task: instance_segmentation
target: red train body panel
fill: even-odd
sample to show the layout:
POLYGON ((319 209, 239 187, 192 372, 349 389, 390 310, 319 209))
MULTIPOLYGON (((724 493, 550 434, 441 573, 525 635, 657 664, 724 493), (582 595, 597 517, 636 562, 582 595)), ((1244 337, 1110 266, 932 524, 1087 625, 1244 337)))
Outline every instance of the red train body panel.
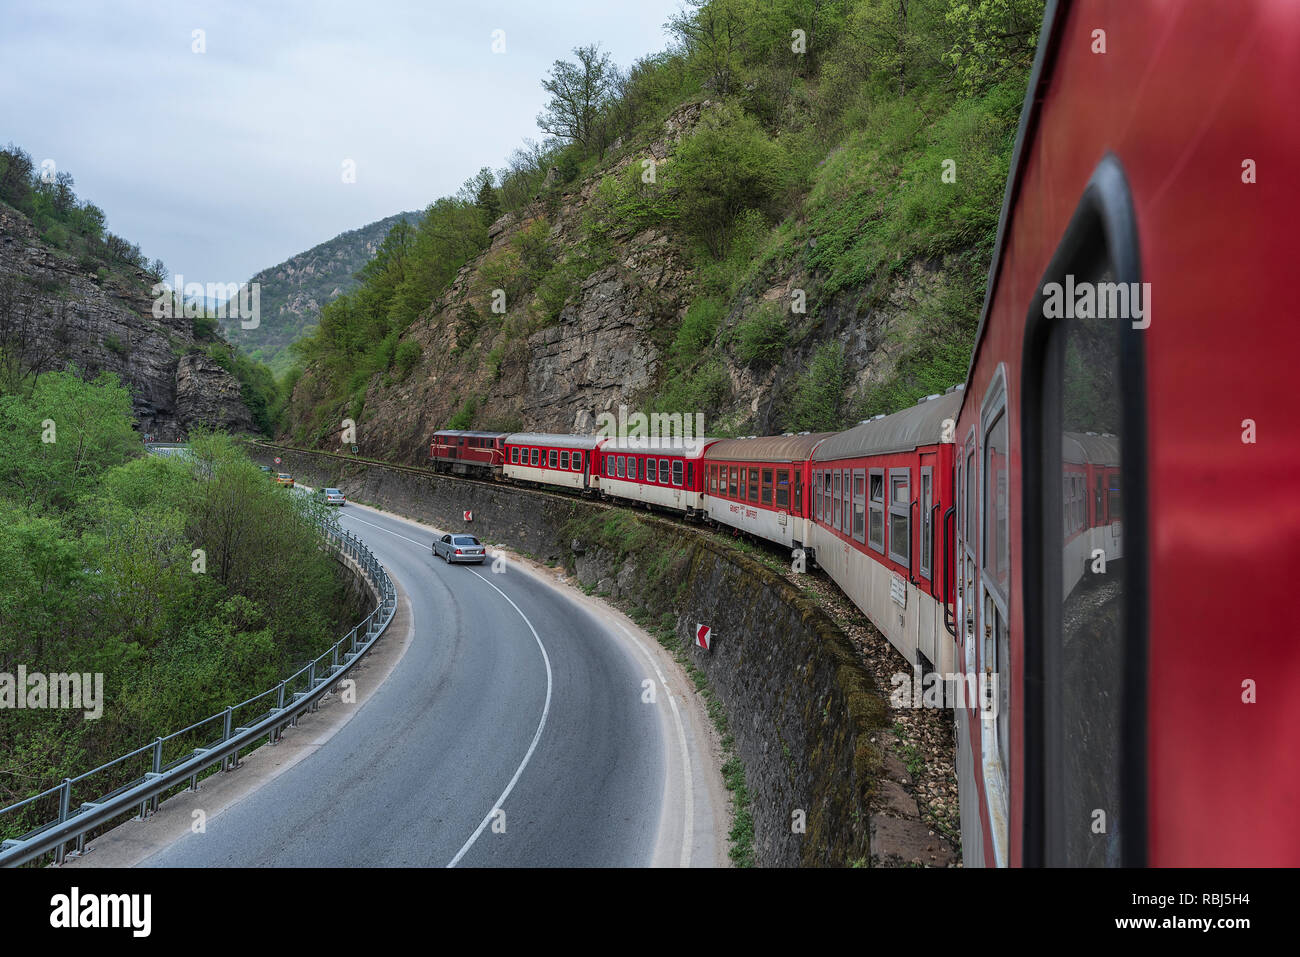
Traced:
POLYGON ((1300 130, 1288 92, 1300 87, 1300 8, 1289 2, 1170 4, 1119 1, 1049 7, 1008 190, 984 315, 958 424, 960 494, 967 482, 974 506, 958 519, 963 573, 963 651, 974 666, 1006 671, 1007 711, 997 728, 963 716, 968 758, 963 814, 969 863, 1213 865, 1295 864, 1300 858, 1300 751, 1284 743, 1300 717, 1300 658, 1289 601, 1298 575, 1300 424, 1287 413, 1294 374, 1278 343, 1294 341, 1292 227, 1300 202, 1288 171, 1300 149, 1300 130), (1114 431, 1122 451, 1119 469, 1103 467, 1108 525, 1123 524, 1123 556, 1105 577, 1088 572, 1078 596, 1059 579, 1066 431, 1114 431), (1097 288, 1109 282, 1150 283, 1144 314, 1062 320, 1047 286, 1083 282, 1097 288), (1113 620, 1098 621, 1074 607, 1107 588, 1113 620), (1250 419, 1262 429, 1254 442, 1243 440, 1250 419))

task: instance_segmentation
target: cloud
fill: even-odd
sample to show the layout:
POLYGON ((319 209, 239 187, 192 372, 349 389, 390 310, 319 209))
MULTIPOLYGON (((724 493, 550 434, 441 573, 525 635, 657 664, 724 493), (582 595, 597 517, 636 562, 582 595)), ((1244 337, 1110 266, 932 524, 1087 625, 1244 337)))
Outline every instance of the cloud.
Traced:
POLYGON ((436 2, 140 3, 85 0, 6 9, 0 47, 0 96, 7 107, 1 136, 73 173, 78 195, 104 208, 111 228, 195 281, 238 281, 341 232, 452 193, 481 166, 499 167, 525 137, 540 138, 534 120, 545 99, 539 83, 555 59, 567 57, 574 46, 599 40, 622 66, 667 45, 662 26, 679 0, 646 0, 633 4, 569 0, 469 3, 436 2), (490 40, 494 29, 506 31, 506 54, 492 54, 490 40), (357 183, 342 183, 342 162, 357 163, 357 183), (204 30, 205 53, 191 52, 194 30, 204 30))

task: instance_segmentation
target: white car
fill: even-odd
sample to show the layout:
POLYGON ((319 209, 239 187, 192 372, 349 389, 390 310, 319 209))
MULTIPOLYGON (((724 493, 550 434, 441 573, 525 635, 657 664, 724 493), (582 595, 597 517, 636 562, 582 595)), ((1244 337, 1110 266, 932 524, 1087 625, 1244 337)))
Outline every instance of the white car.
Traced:
POLYGON ((333 488, 325 488, 322 491, 326 505, 337 505, 342 506, 346 504, 346 499, 343 493, 339 489, 333 488))

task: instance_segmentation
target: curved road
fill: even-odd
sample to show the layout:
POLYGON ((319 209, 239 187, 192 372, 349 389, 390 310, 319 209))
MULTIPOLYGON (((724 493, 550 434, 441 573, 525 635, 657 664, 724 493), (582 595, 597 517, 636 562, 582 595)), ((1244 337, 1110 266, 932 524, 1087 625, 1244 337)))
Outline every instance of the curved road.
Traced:
MULTIPOLYGON (((336 733, 310 754, 212 818, 204 834, 187 834, 140 863, 151 866, 641 866, 715 863, 715 802, 703 781, 714 762, 695 753, 700 737, 681 704, 664 693, 661 667, 625 628, 513 562, 501 575, 484 566, 448 566, 430 553, 431 529, 351 503, 340 511, 342 525, 364 539, 404 592, 415 624, 410 644, 390 675, 336 733), (656 702, 643 702, 646 680, 654 681, 656 702)), ((392 628, 382 641, 401 641, 392 628)))

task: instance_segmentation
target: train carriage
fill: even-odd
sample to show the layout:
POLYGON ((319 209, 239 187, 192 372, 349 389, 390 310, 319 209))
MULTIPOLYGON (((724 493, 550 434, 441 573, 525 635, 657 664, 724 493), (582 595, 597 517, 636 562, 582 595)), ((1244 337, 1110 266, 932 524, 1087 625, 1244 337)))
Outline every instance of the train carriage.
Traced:
POLYGON ((1300 196, 1286 173, 1300 149, 1292 92, 1300 86, 1300 6, 1286 0, 1175 5, 1129 0, 1094 4, 1049 2, 1015 146, 980 325, 958 420, 956 549, 959 654, 967 670, 999 679, 995 713, 957 708, 957 760, 965 865, 1294 865, 1300 858, 1300 751, 1283 743, 1300 718, 1292 594, 1300 569, 1296 474, 1300 474, 1300 420, 1286 413, 1294 394, 1292 359, 1277 345, 1294 340, 1292 223, 1300 216, 1300 196), (1091 497, 1093 542, 1107 560, 1081 567, 1080 514, 1091 497), (1088 432, 1109 436, 1113 454, 1078 449, 1088 432))
POLYGON ((503 474, 510 480, 585 491, 595 487, 598 448, 601 441, 600 437, 541 433, 514 433, 505 437, 503 474))
POLYGON ((961 389, 954 389, 941 396, 932 396, 901 412, 873 419, 824 440, 812 454, 812 541, 818 563, 910 664, 929 665, 946 675, 955 669, 955 648, 946 623, 950 592, 943 518, 952 501, 952 440, 961 389))
POLYGON ((706 514, 709 520, 792 549, 805 549, 809 542, 809 505, 807 495, 810 479, 808 462, 812 451, 832 433, 820 433, 721 440, 712 445, 705 456, 706 514))
POLYGON ((702 459, 707 449, 717 440, 705 438, 633 437, 602 441, 598 454, 601 462, 599 482, 602 495, 681 512, 691 518, 704 508, 702 459))

